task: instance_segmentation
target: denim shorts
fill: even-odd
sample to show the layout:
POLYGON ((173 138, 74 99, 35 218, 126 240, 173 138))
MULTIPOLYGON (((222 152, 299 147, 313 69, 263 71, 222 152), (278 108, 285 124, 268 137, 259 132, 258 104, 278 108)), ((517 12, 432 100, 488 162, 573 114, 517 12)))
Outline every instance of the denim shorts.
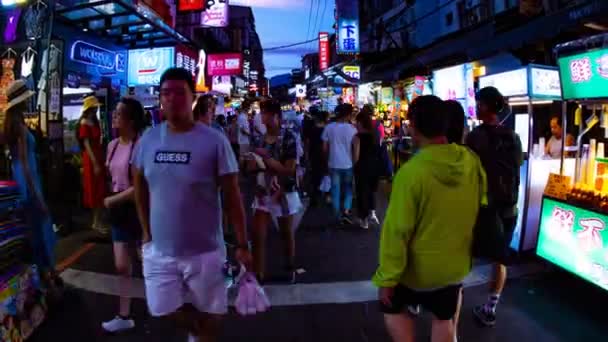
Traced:
POLYGON ((111 227, 112 239, 113 242, 119 242, 132 243, 141 240, 142 232, 140 226, 137 224, 129 224, 131 225, 121 226, 114 225, 111 227))

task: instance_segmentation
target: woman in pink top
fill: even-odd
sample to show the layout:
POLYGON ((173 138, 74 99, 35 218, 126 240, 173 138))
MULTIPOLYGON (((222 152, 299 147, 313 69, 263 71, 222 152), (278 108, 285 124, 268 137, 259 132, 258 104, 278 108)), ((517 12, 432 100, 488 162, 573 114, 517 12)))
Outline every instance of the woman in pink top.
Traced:
MULTIPOLYGON (((130 163, 136 142, 144 127, 144 109, 139 101, 129 98, 123 98, 118 104, 114 112, 112 126, 119 132, 119 137, 109 143, 107 153, 106 166, 111 177, 111 196, 105 198, 104 205, 109 211, 112 228, 114 259, 117 272, 121 276, 121 294, 127 291, 132 270, 132 261, 130 247, 135 247, 137 242, 141 237, 141 229, 134 204, 133 189, 131 178, 131 167, 130 163)), ((130 299, 122 296, 120 300, 119 314, 113 319, 102 324, 103 330, 114 333, 134 328, 134 322, 130 317, 130 299)))

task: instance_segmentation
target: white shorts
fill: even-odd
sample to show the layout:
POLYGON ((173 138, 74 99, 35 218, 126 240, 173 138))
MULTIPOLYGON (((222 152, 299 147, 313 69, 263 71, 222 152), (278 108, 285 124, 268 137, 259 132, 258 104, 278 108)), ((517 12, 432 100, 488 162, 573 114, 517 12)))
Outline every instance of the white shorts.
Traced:
POLYGON ((223 271, 223 266, 226 260, 225 250, 221 249, 216 251, 188 257, 176 257, 164 256, 157 251, 152 243, 147 243, 142 247, 143 271, 145 282, 147 304, 151 315, 156 317, 169 315, 177 311, 186 303, 191 303, 200 312, 220 315, 227 313, 227 288, 223 271))
POLYGON ((287 215, 284 215, 282 208, 280 203, 273 200, 268 196, 262 197, 264 198, 255 197, 253 203, 252 207, 254 210, 258 210, 269 213, 274 217, 278 217, 289 216, 297 214, 303 207, 301 200, 300 200, 298 192, 291 192, 285 194, 287 201, 287 215))

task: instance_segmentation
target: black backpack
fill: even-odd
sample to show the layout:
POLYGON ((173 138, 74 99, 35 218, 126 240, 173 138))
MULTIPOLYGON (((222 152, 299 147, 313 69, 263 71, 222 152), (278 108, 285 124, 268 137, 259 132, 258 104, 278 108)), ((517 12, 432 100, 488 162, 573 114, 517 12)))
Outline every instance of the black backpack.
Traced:
POLYGON ((467 138, 467 145, 477 153, 486 172, 488 185, 488 195, 489 205, 498 208, 504 208, 511 207, 517 204, 520 181, 520 168, 523 155, 521 144, 519 137, 513 130, 503 126, 495 126, 483 124, 472 131, 467 138))

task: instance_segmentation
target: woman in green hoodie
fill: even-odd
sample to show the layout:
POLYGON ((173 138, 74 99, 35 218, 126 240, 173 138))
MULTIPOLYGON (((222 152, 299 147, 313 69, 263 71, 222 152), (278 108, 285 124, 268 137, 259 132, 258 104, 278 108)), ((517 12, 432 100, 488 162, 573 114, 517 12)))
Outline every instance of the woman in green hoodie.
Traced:
POLYGON ((404 313, 404 308, 409 305, 420 305, 433 314, 432 341, 454 341, 454 317, 463 280, 470 272, 472 262, 471 249, 473 230, 480 204, 485 196, 485 174, 477 156, 466 148, 455 144, 449 144, 446 135, 448 127, 448 115, 445 103, 435 96, 424 96, 416 99, 410 107, 412 137, 421 150, 399 170, 395 178, 390 202, 384 223, 380 244, 380 264, 372 282, 380 288, 379 295, 388 330, 395 341, 414 341, 414 323, 411 317, 404 313))

